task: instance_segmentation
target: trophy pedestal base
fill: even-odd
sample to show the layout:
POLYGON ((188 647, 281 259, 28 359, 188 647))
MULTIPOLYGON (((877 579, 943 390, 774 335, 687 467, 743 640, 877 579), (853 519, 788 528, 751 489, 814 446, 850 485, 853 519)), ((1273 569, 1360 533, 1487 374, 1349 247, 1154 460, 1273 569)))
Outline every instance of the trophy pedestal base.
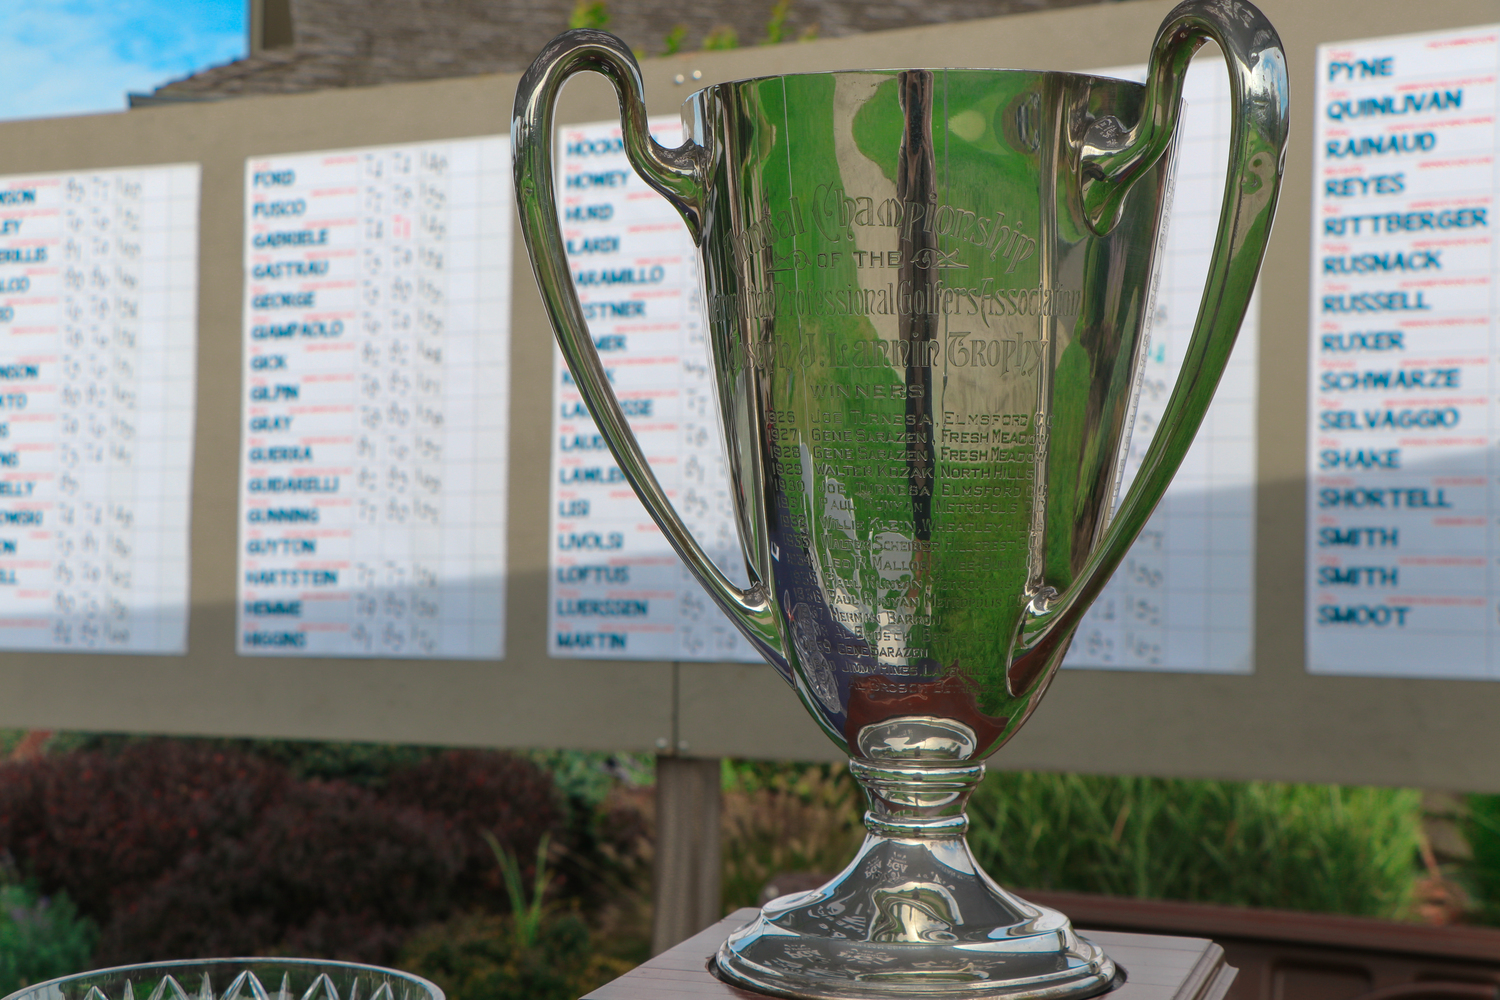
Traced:
MULTIPOLYGON (((1108 994, 1108 1000, 1222 1000, 1237 972, 1225 963, 1222 948, 1205 939, 1116 932, 1085 932, 1131 972, 1127 982, 1108 994)), ((759 917, 759 911, 746 907, 586 996, 583 1000, 659 1000, 666 995, 676 1000, 755 1000, 756 994, 717 978, 710 970, 716 950, 730 934, 759 917)))
POLYGON ((719 974, 727 980, 760 992, 800 1000, 876 1000, 880 998, 1050 1000, 1081 1000, 1104 993, 1124 980, 1123 974, 1100 947, 1076 934, 1065 916, 1054 910, 1029 904, 1000 888, 979 869, 962 838, 912 839, 870 835, 852 863, 828 884, 811 891, 785 896, 768 903, 754 921, 730 935, 715 957, 719 974))

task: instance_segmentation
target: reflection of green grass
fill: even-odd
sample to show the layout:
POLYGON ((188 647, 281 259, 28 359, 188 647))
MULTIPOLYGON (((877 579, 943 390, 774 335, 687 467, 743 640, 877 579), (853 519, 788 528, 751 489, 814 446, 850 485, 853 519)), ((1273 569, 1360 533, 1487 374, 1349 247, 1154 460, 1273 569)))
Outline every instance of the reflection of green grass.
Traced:
MULTIPOLYGON (((972 463, 951 463, 941 460, 942 413, 952 407, 963 417, 1012 409, 1013 403, 1001 402, 1022 378, 989 378, 963 393, 946 393, 947 377, 963 374, 938 368, 933 373, 931 409, 938 424, 930 428, 935 448, 931 537, 969 552, 938 552, 932 561, 929 593, 934 622, 930 639, 934 657, 971 677, 989 702, 1003 700, 1004 672, 1011 638, 1023 605, 1027 567, 1023 549, 1015 547, 1001 554, 997 542, 1018 543, 1028 535, 1030 496, 1018 498, 1014 514, 969 513, 941 496, 941 484, 963 484, 955 475, 972 463), (975 606, 976 599, 993 601, 990 606, 975 606)), ((991 221, 1001 216, 1037 236, 1033 210, 1040 190, 1037 158, 1016 150, 998 128, 1003 121, 1001 111, 1030 93, 1037 80, 1033 75, 943 72, 934 79, 931 139, 938 201, 991 221)), ((861 151, 894 183, 899 175, 898 154, 904 117, 899 106, 896 80, 889 80, 854 118, 854 138, 861 151)), ((939 272, 947 283, 964 287, 1029 288, 1039 283, 1039 261, 1034 258, 1009 275, 1004 260, 991 261, 983 248, 969 246, 950 234, 938 243, 945 253, 955 252, 965 267, 939 272)), ((1039 336, 1035 319, 984 320, 975 316, 940 318, 936 334, 943 343, 951 331, 968 329, 974 337, 1013 339, 1039 336)), ((1024 451, 1015 460, 1027 461, 1024 451)))
MULTIPOLYGON (((772 210, 791 205, 794 198, 802 205, 808 232, 776 247, 783 255, 799 249, 811 257, 837 249, 847 252, 828 266, 784 273, 778 278, 784 290, 843 289, 860 283, 854 258, 846 244, 827 242, 819 233, 810 214, 820 190, 842 183, 835 141, 835 79, 825 74, 771 79, 757 89, 764 120, 784 123, 759 173, 772 210)), ((837 429, 861 426, 847 418, 866 412, 903 413, 905 404, 816 398, 814 386, 897 386, 903 379, 891 368, 853 369, 835 364, 835 358, 852 350, 856 343, 876 341, 878 334, 870 319, 862 316, 799 316, 788 309, 784 317, 778 315, 777 338, 796 336, 800 345, 810 346, 811 364, 779 369, 774 407, 795 412, 801 427, 819 426, 837 429), (833 422, 821 423, 831 413, 833 422)), ((840 491, 852 504, 859 541, 864 542, 892 525, 862 490, 871 483, 890 481, 879 474, 863 478, 839 476, 840 491)), ((793 504, 803 500, 800 510, 817 538, 825 491, 815 464, 802 470, 807 489, 802 497, 788 497, 793 504)), ((875 623, 872 619, 862 631, 866 638, 874 637, 875 623)), ((867 557, 861 571, 867 576, 872 572, 867 557)), ((895 109, 899 137, 899 109, 895 109)))
MULTIPOLYGON (((1083 563, 1113 487, 1115 449, 1109 446, 1125 415, 1133 367, 1131 341, 1148 285, 1148 253, 1084 236, 1071 212, 1070 167, 1044 122, 1060 100, 1056 83, 1030 73, 939 71, 933 78, 930 165, 907 150, 903 166, 901 80, 888 74, 795 76, 743 84, 736 92, 736 118, 746 123, 731 169, 737 171, 750 216, 776 215, 799 203, 805 231, 774 243, 775 276, 763 269, 748 276, 753 287, 773 282, 780 290, 835 291, 896 285, 1014 291, 1042 288, 1083 291, 1078 315, 1052 321, 1031 315, 950 314, 917 317, 806 314, 779 297, 773 326, 782 358, 769 385, 771 409, 793 413, 803 445, 813 428, 869 428, 872 414, 930 437, 933 478, 908 475, 905 464, 922 456, 902 444, 885 445, 885 458, 857 463, 854 470, 800 469, 802 488, 789 482, 792 520, 806 525, 827 588, 835 578, 872 611, 863 636, 875 639, 875 609, 927 616, 930 624, 912 623, 904 641, 973 680, 989 715, 1015 715, 1005 679, 1009 653, 1026 605, 1028 575, 1039 570, 1042 584, 1066 591, 1083 563), (936 239, 935 248, 958 266, 913 269, 910 254, 924 244, 902 243, 900 227, 874 226, 822 231, 815 218, 844 196, 970 213, 997 233, 1001 225, 1035 241, 1035 251, 1015 264, 953 231, 936 239), (903 386, 909 373, 899 366, 857 367, 834 360, 857 345, 931 336, 943 348, 957 337, 1038 347, 1049 379, 1033 364, 1024 371, 937 364, 920 406, 899 399, 854 398, 854 390, 903 386), (968 419, 1008 414, 1050 418, 1044 466, 1030 447, 980 461, 944 460, 943 413, 953 410, 964 430, 977 430, 968 419), (883 532, 935 541, 940 548, 912 555, 896 579, 869 549, 842 550, 837 560, 829 543, 845 529, 821 520, 828 496, 838 494, 862 547, 883 532), (908 263, 881 273, 857 267, 853 250, 902 250, 908 263), (1034 465, 1044 481, 959 478, 998 465, 1034 465), (1033 503, 1045 496, 1041 567, 1030 567, 1033 503), (880 487, 927 485, 932 499, 897 499, 880 487), (1011 492, 944 496, 942 486, 1003 486, 1011 492), (934 424, 903 425, 908 413, 930 416, 934 424), (828 388, 850 390, 851 398, 829 398, 828 388), (912 172, 932 171, 927 181, 912 183, 912 172)), ((1150 239, 1154 233, 1154 192, 1130 201, 1119 234, 1150 239)), ((782 471, 795 479, 798 462, 783 450, 782 471)), ((1090 100, 1135 101, 1128 93, 1090 100)))
MULTIPOLYGON (((861 544, 887 529, 907 537, 930 537, 951 548, 913 558, 907 581, 882 580, 880 600, 931 616, 932 626, 913 626, 908 640, 972 677, 981 689, 1001 693, 1008 649, 1023 607, 1027 565, 1021 542, 1030 530, 1030 496, 1016 497, 1012 513, 973 513, 943 501, 940 485, 974 463, 932 463, 936 479, 911 479, 933 491, 930 506, 919 501, 895 505, 877 489, 896 480, 890 467, 907 462, 906 448, 890 447, 888 462, 870 463, 865 475, 840 475, 834 486, 851 504, 861 544), (987 555, 1000 539, 1015 543, 1004 556, 987 555)), ((849 125, 856 148, 893 187, 884 192, 862 190, 840 171, 834 77, 817 75, 766 81, 755 88, 753 118, 767 124, 783 123, 774 145, 746 166, 745 179, 756 185, 773 211, 797 198, 807 211, 829 185, 881 201, 895 193, 906 115, 900 104, 897 79, 871 75, 872 86, 849 125)), ((1001 217, 1037 239, 1038 157, 1017 151, 1003 133, 1004 110, 1033 92, 1034 74, 938 73, 933 85, 932 155, 938 205, 951 204, 989 220, 1001 217)), ((794 410, 802 426, 858 427, 871 412, 902 420, 909 409, 904 401, 814 399, 811 385, 896 387, 907 374, 893 367, 853 369, 831 363, 837 349, 879 337, 896 338, 900 324, 893 316, 875 323, 864 317, 792 316, 780 317, 776 337, 798 336, 812 347, 810 367, 779 370, 774 407, 794 410)), ((938 245, 967 266, 937 272, 945 283, 962 287, 1033 288, 1040 284, 1040 253, 1007 274, 1007 262, 948 235, 938 245)), ((1023 383, 1022 398, 1035 399, 1036 371, 1022 378, 988 379, 953 397, 962 417, 1014 410, 1017 382, 1023 383)), ((935 334, 943 344, 950 327, 971 328, 973 336, 1015 340, 1040 336, 1035 317, 938 319, 935 334)), ((797 288, 840 289, 870 281, 846 251, 841 261, 816 271, 785 274, 779 279, 797 288)), ((777 251, 801 250, 812 256, 855 245, 820 235, 809 214, 807 232, 777 251)), ((826 482, 814 469, 803 469, 810 507, 800 513, 817 526, 826 482)), ((919 425, 938 451, 944 400, 927 396, 924 403, 938 423, 919 425)), ((873 237, 891 251, 899 247, 899 228, 864 230, 862 242, 873 237)), ((869 553, 859 554, 863 599, 876 573, 869 553)), ((940 363, 927 392, 942 394, 945 375, 940 363)), ((905 200, 926 201, 921 189, 900 192, 905 200)), ((969 497, 964 506, 994 498, 969 497)), ((864 631, 872 638, 876 622, 870 621, 864 631)))

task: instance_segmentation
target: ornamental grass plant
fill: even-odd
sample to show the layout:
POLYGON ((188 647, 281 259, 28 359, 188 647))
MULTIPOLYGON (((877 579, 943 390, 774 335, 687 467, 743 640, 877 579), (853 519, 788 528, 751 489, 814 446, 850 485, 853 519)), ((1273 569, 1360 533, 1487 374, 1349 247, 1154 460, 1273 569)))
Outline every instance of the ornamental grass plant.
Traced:
POLYGON ((1421 842, 1421 795, 1414 790, 1259 782, 1231 782, 1027 773, 990 773, 971 799, 969 843, 990 874, 1007 886, 1401 919, 1410 916, 1421 842))
POLYGON ((849 862, 863 839, 863 796, 844 765, 785 765, 725 762, 722 815, 723 856, 723 899, 726 911, 759 904, 762 890, 774 876, 790 872, 836 872, 849 862))

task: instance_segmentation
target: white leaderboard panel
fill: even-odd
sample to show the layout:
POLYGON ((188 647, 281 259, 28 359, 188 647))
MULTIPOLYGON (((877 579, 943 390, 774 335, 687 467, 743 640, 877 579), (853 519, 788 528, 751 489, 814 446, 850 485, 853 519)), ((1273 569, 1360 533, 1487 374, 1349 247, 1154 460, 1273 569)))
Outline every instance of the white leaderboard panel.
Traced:
POLYGON ((195 390, 199 167, 195 164, 0 178, 0 649, 179 654, 185 652, 188 609, 188 546, 195 390))
MULTIPOLYGON (((1256 434, 1259 299, 1251 303, 1225 374, 1198 435, 1154 516, 1082 623, 1064 665, 1070 667, 1236 673, 1249 673, 1253 667, 1256 434)), ((1189 66, 1173 199, 1158 284, 1140 400, 1133 426, 1123 490, 1133 479, 1179 373, 1201 297, 1223 197, 1230 136, 1231 103, 1228 78, 1221 61, 1199 59, 1189 66)), ((1100 73, 1144 82, 1144 65, 1100 73)))
MULTIPOLYGON (((566 247, 586 318, 611 382, 653 468, 685 522, 720 568, 743 584, 746 578, 731 506, 721 427, 716 413, 695 247, 676 211, 634 173, 623 152, 618 121, 560 128, 559 201, 566 247)), ((559 352, 555 350, 549 616, 549 652, 558 657, 759 662, 758 657, 681 564, 624 479, 588 413, 559 352)), ((674 146, 681 142, 681 123, 675 116, 650 120, 657 141, 674 146)))
POLYGON ((1493 232, 1500 184, 1500 135, 1497 131, 1497 77, 1500 73, 1500 24, 1487 27, 1322 45, 1318 52, 1310 336, 1310 426, 1308 507, 1307 666, 1312 673, 1440 678, 1500 678, 1500 425, 1496 280, 1500 273, 1493 232))
POLYGON ((250 159, 246 168, 243 444, 241 462, 238 649, 242 654, 366 657, 493 658, 502 657, 508 436, 511 186, 507 139, 494 137, 250 159))

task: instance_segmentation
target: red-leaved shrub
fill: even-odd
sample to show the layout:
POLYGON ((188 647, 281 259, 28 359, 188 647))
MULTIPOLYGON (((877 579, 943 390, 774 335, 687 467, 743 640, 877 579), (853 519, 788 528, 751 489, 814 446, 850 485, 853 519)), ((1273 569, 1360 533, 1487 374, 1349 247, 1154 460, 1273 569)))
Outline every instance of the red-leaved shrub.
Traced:
POLYGON ((504 848, 515 854, 527 879, 531 877, 538 843, 544 834, 562 827, 563 815, 552 777, 526 758, 494 751, 452 750, 392 774, 383 796, 386 801, 424 810, 440 818, 446 829, 460 839, 465 858, 457 889, 461 903, 496 909, 506 897, 503 881, 494 853, 483 835, 486 831, 504 848))
POLYGON ((116 751, 73 751, 0 764, 0 862, 10 861, 45 894, 64 890, 103 929, 96 965, 246 954, 295 954, 388 963, 415 929, 465 909, 504 910, 507 898, 498 865, 483 831, 517 855, 529 881, 541 836, 569 839, 551 774, 522 758, 497 752, 451 751, 393 771, 380 792, 335 780, 301 780, 269 757, 202 741, 158 739, 126 743, 116 751))
POLYGON ((189 856, 153 886, 116 911, 105 927, 98 957, 105 965, 183 957, 218 957, 249 954, 294 954, 379 963, 388 963, 415 928, 450 912, 452 885, 463 857, 457 841, 434 816, 377 799, 368 791, 340 783, 293 785, 244 837, 222 839, 189 856))
POLYGON ((28 876, 35 878, 46 893, 64 889, 84 914, 103 923, 118 900, 133 898, 177 865, 183 856, 210 844, 244 837, 267 807, 282 798, 291 781, 283 768, 253 756, 179 741, 157 740, 130 745, 118 754, 71 753, 0 764, 0 854, 7 850, 28 876))

